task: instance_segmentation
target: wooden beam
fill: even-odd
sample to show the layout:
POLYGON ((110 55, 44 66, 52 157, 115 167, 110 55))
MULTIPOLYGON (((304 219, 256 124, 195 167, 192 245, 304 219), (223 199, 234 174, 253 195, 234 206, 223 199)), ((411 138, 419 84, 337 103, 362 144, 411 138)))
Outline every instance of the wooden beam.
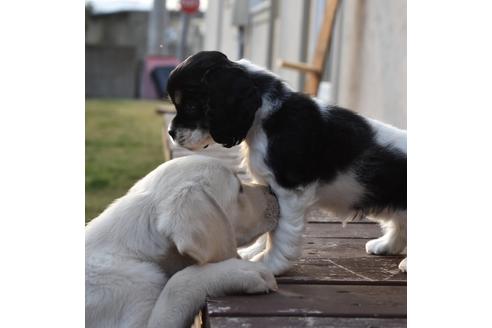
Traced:
POLYGON ((308 64, 299 62, 295 62, 283 60, 279 60, 278 65, 281 67, 293 69, 301 71, 304 73, 310 73, 319 74, 321 73, 319 69, 318 68, 308 64))
POLYGON ((156 113, 160 115, 167 114, 175 114, 176 112, 174 107, 168 106, 158 106, 155 110, 156 113))
MULTIPOLYGON (((324 70, 326 59, 329 52, 333 27, 334 23, 335 15, 338 3, 338 0, 328 0, 326 4, 324 19, 318 38, 317 46, 315 52, 312 66, 316 68, 321 72, 324 70)), ((306 78, 305 87, 304 85, 305 92, 312 95, 316 95, 319 85, 321 79, 321 75, 309 74, 306 78)))

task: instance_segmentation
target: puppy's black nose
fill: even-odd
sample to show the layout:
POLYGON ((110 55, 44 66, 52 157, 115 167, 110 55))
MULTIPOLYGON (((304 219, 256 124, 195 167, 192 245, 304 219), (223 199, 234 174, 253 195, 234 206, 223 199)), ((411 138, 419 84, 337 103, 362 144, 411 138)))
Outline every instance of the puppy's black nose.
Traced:
POLYGON ((176 133, 177 132, 173 129, 169 129, 168 132, 169 135, 174 139, 175 139, 176 133))

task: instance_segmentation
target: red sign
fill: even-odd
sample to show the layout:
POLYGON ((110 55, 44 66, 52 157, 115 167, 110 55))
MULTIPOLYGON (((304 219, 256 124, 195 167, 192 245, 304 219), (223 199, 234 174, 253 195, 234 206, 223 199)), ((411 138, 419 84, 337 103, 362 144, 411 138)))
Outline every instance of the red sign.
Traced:
POLYGON ((180 0, 181 10, 186 13, 191 14, 192 14, 198 11, 200 2, 199 0, 180 0))

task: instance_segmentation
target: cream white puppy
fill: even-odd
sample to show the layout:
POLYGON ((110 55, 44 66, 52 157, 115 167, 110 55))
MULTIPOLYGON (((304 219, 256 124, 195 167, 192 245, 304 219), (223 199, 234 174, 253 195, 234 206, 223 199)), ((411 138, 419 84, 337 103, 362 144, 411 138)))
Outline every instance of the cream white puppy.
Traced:
POLYGON ((242 184, 232 172, 217 160, 200 156, 190 156, 173 160, 161 165, 134 185, 125 196, 117 200, 100 215, 91 221, 86 228, 86 327, 188 327, 207 296, 217 296, 229 293, 263 293, 277 288, 273 274, 260 264, 238 259, 236 248, 250 243, 258 236, 275 228, 279 214, 276 198, 263 186, 242 184))

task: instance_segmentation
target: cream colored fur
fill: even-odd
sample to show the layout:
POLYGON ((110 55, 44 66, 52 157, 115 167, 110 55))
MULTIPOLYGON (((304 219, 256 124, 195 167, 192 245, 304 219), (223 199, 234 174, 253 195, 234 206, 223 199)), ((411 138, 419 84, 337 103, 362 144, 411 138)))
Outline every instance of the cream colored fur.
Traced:
POLYGON ((188 327, 207 296, 218 296, 233 292, 258 293, 276 289, 275 277, 261 264, 237 259, 236 246, 252 242, 258 236, 273 229, 277 222, 275 216, 265 214, 274 199, 261 185, 243 185, 240 193, 240 183, 236 176, 219 161, 200 156, 191 156, 164 163, 135 184, 126 195, 117 200, 86 227, 86 327, 188 327))

